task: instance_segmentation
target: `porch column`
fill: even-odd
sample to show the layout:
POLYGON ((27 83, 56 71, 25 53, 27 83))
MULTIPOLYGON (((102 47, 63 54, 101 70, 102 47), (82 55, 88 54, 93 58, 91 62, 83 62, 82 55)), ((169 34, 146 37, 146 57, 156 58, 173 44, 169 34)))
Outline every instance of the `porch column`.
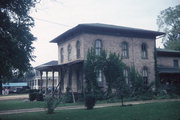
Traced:
POLYGON ((54 69, 52 72, 52 90, 54 93, 54 69))
POLYGON ((61 76, 60 71, 59 69, 58 72, 58 81, 59 85, 58 92, 60 96, 61 92, 61 83, 62 85, 60 78, 60 74, 61 76))
POLYGON ((46 83, 45 94, 49 93, 48 92, 48 71, 46 71, 46 83))
MULTIPOLYGON (((40 71, 40 90, 42 93, 42 71, 40 71)), ((38 84, 39 84, 39 83, 38 82, 38 84)))

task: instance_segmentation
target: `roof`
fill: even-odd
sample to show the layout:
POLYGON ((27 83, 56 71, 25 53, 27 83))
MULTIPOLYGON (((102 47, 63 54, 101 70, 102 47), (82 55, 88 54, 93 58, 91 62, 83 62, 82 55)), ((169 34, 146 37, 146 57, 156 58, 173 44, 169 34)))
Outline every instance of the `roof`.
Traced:
POLYGON ((174 57, 180 57, 180 51, 172 50, 168 49, 164 49, 158 48, 156 49, 157 53, 157 56, 161 56, 174 57))
POLYGON ((82 33, 86 33, 99 34, 113 35, 118 36, 137 37, 144 38, 155 38, 157 36, 165 34, 165 33, 154 31, 141 29, 135 28, 126 27, 113 25, 104 24, 96 23, 93 23, 89 24, 80 24, 73 28, 56 37, 56 38, 49 42, 57 43, 62 42, 68 39, 76 36, 82 33))
POLYGON ((48 66, 58 65, 58 61, 56 60, 52 60, 54 61, 50 61, 48 62, 43 64, 36 67, 34 68, 36 69, 48 66))
POLYGON ((58 64, 57 62, 57 65, 55 60, 54 63, 55 64, 50 64, 54 62, 51 61, 47 63, 44 64, 46 65, 42 64, 44 65, 40 65, 34 68, 37 70, 42 71, 53 71, 51 70, 58 71, 59 69, 59 68, 70 65, 79 64, 77 63, 81 63, 84 61, 82 60, 76 60, 74 61, 62 64, 58 64))
POLYGON ((21 82, 19 83, 7 83, 1 85, 4 87, 20 87, 27 86, 27 82, 21 82))
POLYGON ((157 67, 157 69, 159 73, 172 74, 180 74, 180 68, 170 67, 157 67))

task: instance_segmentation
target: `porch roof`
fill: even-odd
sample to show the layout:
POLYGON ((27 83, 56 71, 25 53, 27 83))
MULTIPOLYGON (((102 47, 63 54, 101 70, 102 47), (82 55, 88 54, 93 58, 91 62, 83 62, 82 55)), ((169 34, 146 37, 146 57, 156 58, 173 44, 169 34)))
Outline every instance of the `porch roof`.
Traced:
POLYGON ((180 51, 173 50, 165 49, 158 48, 156 50, 157 52, 157 56, 161 56, 174 57, 180 57, 180 51))
POLYGON ((160 74, 164 74, 162 73, 167 74, 180 74, 180 68, 170 67, 158 67, 157 69, 160 74))
POLYGON ((64 67, 69 66, 80 63, 83 63, 84 60, 76 60, 74 61, 62 64, 58 64, 58 62, 56 61, 53 62, 53 61, 48 62, 44 64, 40 65, 34 68, 37 70, 40 71, 54 71, 52 70, 57 71, 61 68, 64 67))

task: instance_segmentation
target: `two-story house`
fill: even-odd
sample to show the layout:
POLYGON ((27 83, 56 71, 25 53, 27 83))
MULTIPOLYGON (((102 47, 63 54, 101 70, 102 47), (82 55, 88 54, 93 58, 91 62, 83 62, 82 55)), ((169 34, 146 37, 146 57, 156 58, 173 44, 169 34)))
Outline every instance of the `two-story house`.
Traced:
MULTIPOLYGON (((124 63, 129 67, 134 66, 143 77, 145 83, 149 83, 155 81, 155 59, 156 47, 155 43, 156 37, 165 34, 161 32, 132 28, 119 26, 103 24, 95 24, 80 24, 73 28, 65 32, 57 37, 50 42, 58 44, 58 64, 54 65, 39 66, 35 68, 41 72, 40 84, 42 89, 43 83, 47 86, 48 76, 47 72, 52 72, 53 77, 55 72, 58 72, 58 77, 57 82, 60 84, 62 92, 65 92, 67 87, 74 92, 82 92, 84 88, 85 83, 85 79, 83 71, 83 64, 86 59, 87 53, 90 48, 94 47, 96 54, 100 54, 100 51, 103 49, 109 52, 114 52, 120 54, 124 63), (42 79, 43 72, 46 72, 46 79, 42 79)), ((105 78, 100 71, 98 74, 98 81, 102 82, 103 85, 106 86, 105 78)), ((128 73, 128 69, 124 73, 128 73)), ((52 82, 53 87, 54 86, 54 82, 52 82)), ((54 81, 54 76, 52 80, 54 81)))

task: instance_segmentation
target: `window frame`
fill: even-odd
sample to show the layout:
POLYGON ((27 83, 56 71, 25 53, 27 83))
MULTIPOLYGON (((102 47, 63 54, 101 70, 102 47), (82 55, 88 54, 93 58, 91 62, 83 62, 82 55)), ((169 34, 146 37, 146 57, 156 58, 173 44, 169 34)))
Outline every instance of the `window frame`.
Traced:
POLYGON ((60 50, 60 60, 62 64, 64 61, 64 49, 63 46, 60 50))
POLYGON ((102 50, 102 40, 98 39, 96 40, 95 41, 95 53, 96 55, 100 55, 102 50), (98 42, 99 42, 99 43, 98 44, 98 42))
POLYGON ((179 67, 179 63, 178 59, 174 59, 173 62, 173 67, 178 68, 179 67))
POLYGON ((68 54, 68 61, 72 60, 71 59, 71 54, 72 48, 71 44, 68 44, 67 50, 68 54))
POLYGON ((144 59, 148 59, 148 51, 147 44, 146 43, 142 43, 141 46, 141 58, 144 59))
POLYGON ((127 59, 129 58, 129 44, 128 43, 124 41, 124 42, 121 43, 122 51, 122 58, 127 59))
POLYGON ((81 57, 81 53, 80 55, 81 50, 81 48, 80 50, 81 44, 79 40, 76 42, 76 55, 77 59, 81 57))
POLYGON ((142 76, 144 83, 144 84, 148 84, 148 75, 149 77, 148 73, 149 75, 148 71, 148 67, 144 66, 142 70, 142 76))

